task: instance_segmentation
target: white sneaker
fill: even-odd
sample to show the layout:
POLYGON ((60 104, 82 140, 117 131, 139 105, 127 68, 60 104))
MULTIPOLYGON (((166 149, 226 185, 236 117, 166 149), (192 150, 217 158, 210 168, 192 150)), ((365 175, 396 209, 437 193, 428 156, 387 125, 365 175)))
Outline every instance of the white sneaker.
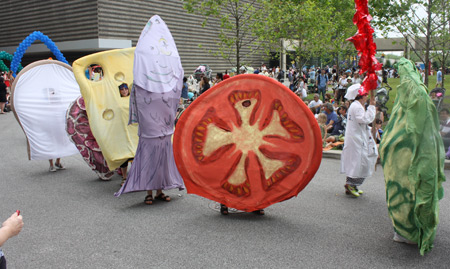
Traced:
POLYGON ((412 245, 416 245, 417 243, 407 239, 398 234, 399 233, 394 232, 394 234, 393 241, 401 243, 412 244, 412 245))
POLYGON ((52 172, 56 172, 57 171, 55 167, 54 166, 50 166, 49 171, 52 172))
POLYGON ((64 170, 65 168, 65 166, 64 168, 60 162, 59 164, 55 164, 57 170, 64 170))

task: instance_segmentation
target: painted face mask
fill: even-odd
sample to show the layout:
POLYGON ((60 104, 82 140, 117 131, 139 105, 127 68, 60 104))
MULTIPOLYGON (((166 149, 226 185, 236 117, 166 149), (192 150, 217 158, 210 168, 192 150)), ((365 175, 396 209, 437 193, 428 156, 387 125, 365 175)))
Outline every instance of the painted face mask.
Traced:
POLYGON ((159 16, 155 15, 148 22, 142 32, 137 44, 134 62, 134 83, 141 88, 150 92, 161 93, 169 92, 174 89, 184 73, 182 68, 180 59, 175 42, 166 24, 159 16))

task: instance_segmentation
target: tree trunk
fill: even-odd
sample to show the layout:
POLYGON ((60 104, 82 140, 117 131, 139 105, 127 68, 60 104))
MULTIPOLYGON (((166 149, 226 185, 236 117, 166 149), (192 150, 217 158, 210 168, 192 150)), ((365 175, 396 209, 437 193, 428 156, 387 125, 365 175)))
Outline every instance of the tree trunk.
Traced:
POLYGON ((339 52, 337 52, 336 55, 336 62, 337 60, 336 67, 336 77, 339 81, 340 72, 338 71, 340 71, 339 64, 339 52))
POLYGON ((239 26, 239 18, 236 18, 236 71, 238 75, 240 72, 240 38, 239 33, 240 35, 239 26))
POLYGON ((240 44, 241 40, 240 35, 240 24, 239 13, 237 12, 238 8, 238 4, 239 3, 235 2, 235 7, 236 13, 235 17, 236 33, 236 71, 237 69, 236 73, 239 74, 240 72, 240 44))
POLYGON ((426 37, 425 56, 425 81, 424 83, 428 89, 428 75, 430 70, 429 69, 429 58, 430 52, 431 32, 431 25, 432 19, 431 8, 433 4, 433 0, 428 0, 427 11, 427 22, 426 37))
POLYGON ((404 57, 407 59, 410 59, 409 46, 408 40, 408 36, 406 36, 405 39, 404 57))

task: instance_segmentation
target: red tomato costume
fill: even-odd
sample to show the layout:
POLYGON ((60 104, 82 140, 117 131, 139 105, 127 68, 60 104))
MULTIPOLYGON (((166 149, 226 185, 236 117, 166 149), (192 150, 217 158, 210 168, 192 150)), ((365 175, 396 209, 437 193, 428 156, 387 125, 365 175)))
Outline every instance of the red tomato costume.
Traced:
POLYGON ((322 156, 322 143, 320 130, 313 115, 304 103, 286 87, 273 79, 257 75, 248 74, 236 76, 218 84, 202 95, 187 108, 179 120, 174 135, 174 145, 175 159, 178 169, 184 180, 188 192, 199 195, 237 209, 249 212, 265 208, 275 203, 283 201, 297 195, 311 180, 319 167, 322 156))

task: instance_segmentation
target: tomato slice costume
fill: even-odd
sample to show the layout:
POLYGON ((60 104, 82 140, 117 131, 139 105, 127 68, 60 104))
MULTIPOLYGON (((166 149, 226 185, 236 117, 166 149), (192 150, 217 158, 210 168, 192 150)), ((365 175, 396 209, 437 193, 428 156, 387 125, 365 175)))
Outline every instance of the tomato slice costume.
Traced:
POLYGON ((226 206, 249 212, 265 208, 275 203, 283 201, 297 195, 311 180, 319 167, 322 157, 322 141, 319 127, 315 118, 303 101, 282 84, 270 78, 252 74, 236 76, 219 83, 203 94, 187 108, 179 120, 174 135, 174 145, 175 159, 178 169, 184 180, 188 192, 225 204, 226 206))

